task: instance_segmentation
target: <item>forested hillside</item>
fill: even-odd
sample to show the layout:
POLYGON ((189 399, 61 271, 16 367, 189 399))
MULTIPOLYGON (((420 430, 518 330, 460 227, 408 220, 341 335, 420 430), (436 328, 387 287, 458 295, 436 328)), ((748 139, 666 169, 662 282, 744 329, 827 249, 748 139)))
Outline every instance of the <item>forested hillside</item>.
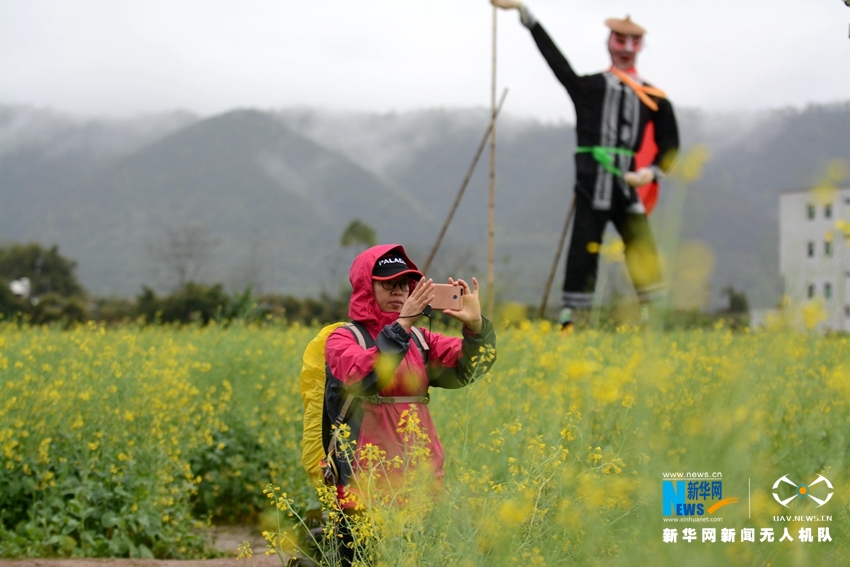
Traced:
MULTIPOLYGON (((0 243, 35 241, 59 245, 63 254, 77 261, 79 278, 94 294, 137 295, 143 283, 164 289, 169 283, 154 251, 162 250, 168 233, 190 229, 203 234, 212 252, 198 277, 240 289, 249 284, 263 290, 312 296, 344 286, 352 250, 342 250, 338 237, 354 218, 375 228, 379 240, 405 243, 421 262, 431 247, 488 123, 486 110, 435 110, 385 115, 337 113, 305 109, 276 111, 238 110, 207 118, 180 113, 119 120, 73 118, 25 107, 1 107, 0 112, 0 243)), ((677 225, 677 240, 700 240, 713 251, 715 261, 710 283, 713 306, 722 303, 721 289, 729 285, 746 292, 756 306, 772 305, 779 297, 777 208, 779 190, 818 183, 830 158, 850 158, 850 104, 840 104, 743 116, 717 116, 686 109, 678 111, 684 152, 701 143, 711 152, 700 179, 687 187, 667 182, 653 220, 660 237, 677 225)), ((496 267, 502 296, 532 302, 538 301, 572 193, 574 133, 570 124, 547 124, 516 118, 505 112, 497 127, 496 267)), ((487 167, 485 151, 444 243, 434 272, 485 276, 487 230, 487 167)))

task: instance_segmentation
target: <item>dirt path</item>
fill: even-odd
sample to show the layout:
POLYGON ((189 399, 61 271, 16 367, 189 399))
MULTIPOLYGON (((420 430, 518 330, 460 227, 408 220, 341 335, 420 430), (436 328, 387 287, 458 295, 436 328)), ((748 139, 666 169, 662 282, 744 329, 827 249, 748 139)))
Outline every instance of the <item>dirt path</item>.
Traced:
POLYGON ((242 560, 237 561, 235 557, 206 560, 163 560, 141 559, 93 559, 89 558, 67 559, 30 559, 0 560, 0 567, 283 567, 277 557, 260 554, 253 557, 246 562, 242 560))
POLYGON ((0 559, 0 567, 283 567, 278 557, 265 555, 265 542, 260 535, 250 528, 230 527, 215 527, 211 532, 212 545, 219 551, 233 556, 206 560, 176 560, 89 558, 51 559, 0 559), (237 548, 245 540, 251 544, 254 554, 250 560, 236 560, 237 548))

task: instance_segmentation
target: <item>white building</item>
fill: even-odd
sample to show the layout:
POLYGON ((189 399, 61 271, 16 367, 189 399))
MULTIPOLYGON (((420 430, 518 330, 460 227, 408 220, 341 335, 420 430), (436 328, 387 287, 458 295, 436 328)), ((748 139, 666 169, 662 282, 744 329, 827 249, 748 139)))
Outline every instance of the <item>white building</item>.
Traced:
POLYGON ((818 301, 829 316, 822 326, 827 329, 850 331, 850 187, 833 188, 813 188, 789 190, 781 193, 779 217, 780 243, 780 269, 785 292, 793 304, 800 305, 808 301, 818 301))

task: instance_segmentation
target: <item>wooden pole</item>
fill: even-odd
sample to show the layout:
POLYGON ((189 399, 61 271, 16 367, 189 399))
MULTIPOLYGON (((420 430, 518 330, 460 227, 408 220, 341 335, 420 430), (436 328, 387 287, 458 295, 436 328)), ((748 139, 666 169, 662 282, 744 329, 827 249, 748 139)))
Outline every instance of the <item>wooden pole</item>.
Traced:
POLYGON ((493 5, 492 14, 492 61, 491 84, 491 121, 493 125, 490 134, 490 172, 488 218, 488 247, 487 294, 487 314, 493 317, 494 309, 495 286, 494 265, 494 252, 495 218, 494 210, 495 194, 495 159, 496 137, 495 120, 496 98, 496 84, 497 8, 493 5))
POLYGON ((538 317, 541 319, 544 317, 551 286, 554 279, 559 260, 562 253, 569 226, 574 215, 576 206, 576 197, 574 196, 565 221, 560 237, 558 246, 548 278, 546 282, 544 293, 538 313, 538 317))
POLYGON ((431 264, 441 244, 443 238, 464 193, 478 162, 490 135, 492 129, 506 97, 508 90, 506 87, 503 92, 495 113, 492 117, 478 147, 471 164, 462 183, 455 200, 445 221, 434 245, 422 269, 423 273, 427 274, 431 264))

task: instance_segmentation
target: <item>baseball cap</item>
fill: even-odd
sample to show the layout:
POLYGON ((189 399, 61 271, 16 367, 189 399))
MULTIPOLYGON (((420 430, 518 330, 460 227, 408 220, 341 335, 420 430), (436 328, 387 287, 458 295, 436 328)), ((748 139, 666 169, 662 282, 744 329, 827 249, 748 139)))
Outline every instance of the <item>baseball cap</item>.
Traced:
POLYGON ((372 280, 387 280, 396 278, 403 275, 407 275, 413 279, 420 279, 424 277, 422 273, 415 269, 410 268, 403 256, 396 252, 391 252, 378 259, 373 269, 372 276, 372 280))

